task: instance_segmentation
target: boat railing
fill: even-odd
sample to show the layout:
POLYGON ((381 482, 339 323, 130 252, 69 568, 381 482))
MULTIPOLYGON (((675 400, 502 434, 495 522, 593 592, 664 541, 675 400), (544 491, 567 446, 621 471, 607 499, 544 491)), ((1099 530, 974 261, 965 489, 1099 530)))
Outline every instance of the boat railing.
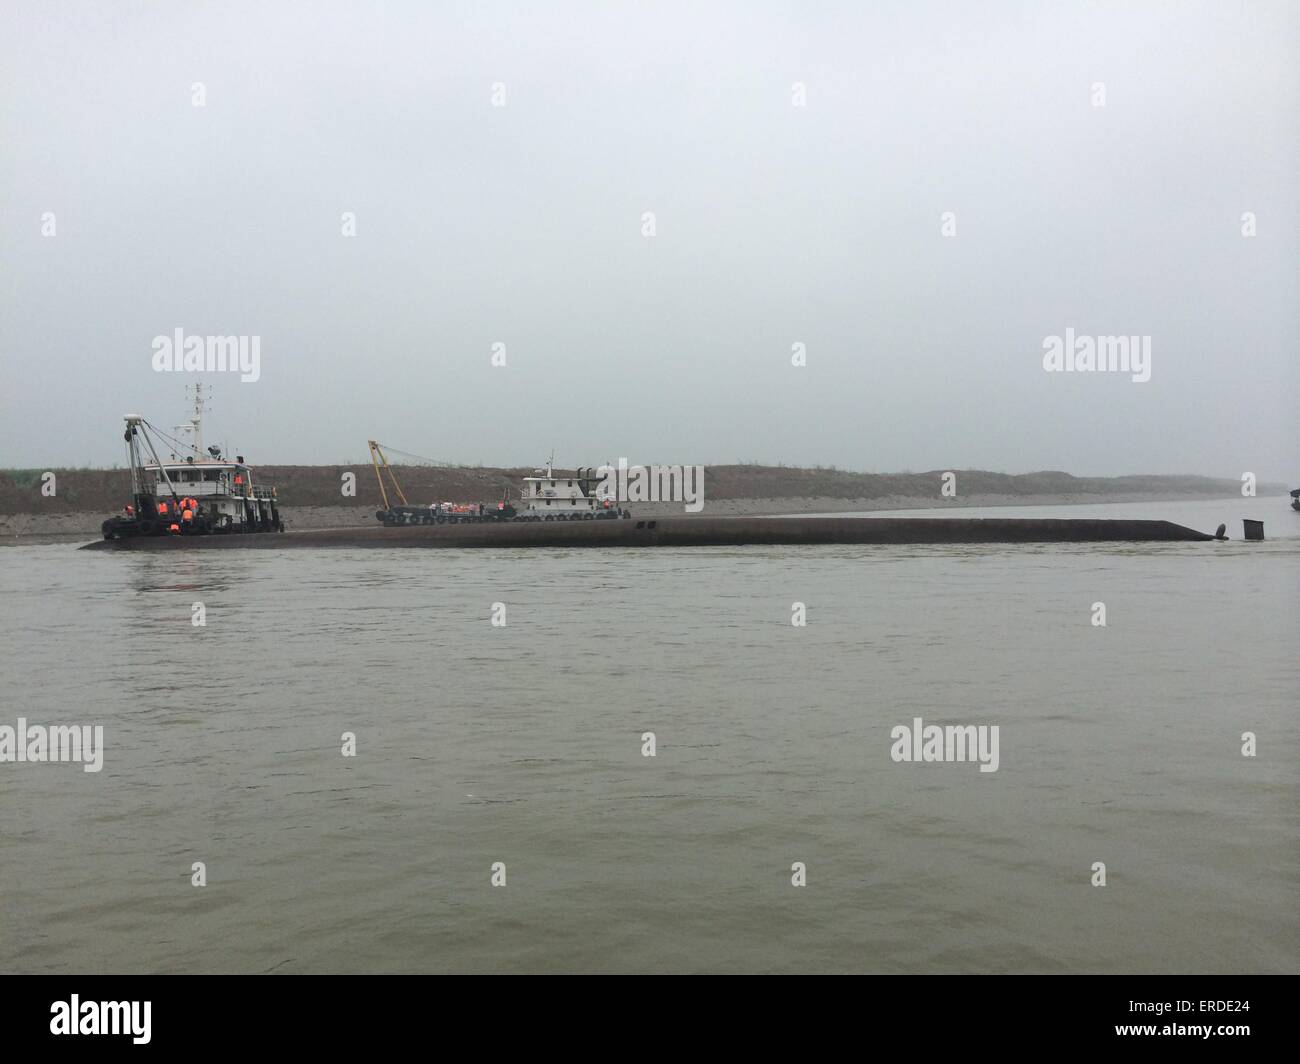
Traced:
MULTIPOLYGON (((177 495, 198 497, 221 495, 239 499, 276 499, 276 489, 272 486, 252 485, 237 485, 224 481, 185 482, 173 480, 172 487, 177 495)), ((164 481, 158 481, 158 494, 170 494, 164 481)))
MULTIPOLYGON (((191 496, 196 497, 219 494, 230 494, 230 486, 221 482, 204 481, 200 482, 185 482, 172 479, 171 488, 180 496, 191 496)), ((166 481, 158 480, 158 494, 170 494, 166 481)))

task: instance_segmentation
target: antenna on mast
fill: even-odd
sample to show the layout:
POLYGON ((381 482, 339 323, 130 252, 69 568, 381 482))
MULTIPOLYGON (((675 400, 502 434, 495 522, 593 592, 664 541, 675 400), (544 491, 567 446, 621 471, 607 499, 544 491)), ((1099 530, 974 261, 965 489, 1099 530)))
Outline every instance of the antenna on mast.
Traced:
MULTIPOLYGON (((207 400, 211 394, 211 385, 195 384, 186 386, 187 398, 192 394, 193 410, 187 424, 174 426, 174 430, 181 438, 188 434, 193 438, 189 445, 201 460, 204 456, 204 451, 202 427, 202 418, 207 400)), ((173 458, 180 457, 173 454, 173 458)))
MULTIPOLYGON (((202 418, 204 410, 205 396, 204 390, 205 385, 196 382, 193 386, 194 392, 194 411, 190 420, 193 436, 193 447, 201 459, 204 454, 204 448, 202 432, 202 418)), ((207 396, 211 395, 211 386, 207 385, 207 396)))

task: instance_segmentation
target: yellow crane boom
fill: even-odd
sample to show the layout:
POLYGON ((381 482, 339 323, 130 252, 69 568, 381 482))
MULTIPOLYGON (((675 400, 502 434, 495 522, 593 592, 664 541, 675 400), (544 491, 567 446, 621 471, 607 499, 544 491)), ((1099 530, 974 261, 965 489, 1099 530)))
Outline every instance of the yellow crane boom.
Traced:
POLYGON ((368 440, 368 444, 379 487, 385 511, 391 509, 388 493, 385 487, 381 466, 388 474, 391 481, 393 492, 402 505, 409 505, 392 468, 379 443, 373 440, 368 440))

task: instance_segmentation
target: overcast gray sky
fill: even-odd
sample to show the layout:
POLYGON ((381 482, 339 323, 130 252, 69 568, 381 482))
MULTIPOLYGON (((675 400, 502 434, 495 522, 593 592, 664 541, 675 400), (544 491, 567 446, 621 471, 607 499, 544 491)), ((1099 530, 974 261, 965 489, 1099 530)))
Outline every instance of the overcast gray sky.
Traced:
POLYGON ((174 332, 260 336, 261 380, 218 379, 208 428, 258 463, 355 461, 369 437, 442 460, 534 465, 554 447, 559 463, 766 461, 883 471, 978 467, 1009 471, 1253 473, 1300 484, 1300 254, 1300 16, 1294 3, 707 3, 17 3, 0 2, 0 351, 3 387, 0 466, 118 464, 122 414, 135 411, 168 428, 182 420, 187 375, 153 371, 153 337, 174 332), (1043 340, 1065 332, 1151 336, 1151 375, 1045 372, 1043 340), (491 366, 492 344, 505 343, 506 366, 491 366), (790 364, 793 344, 806 344, 806 367, 790 364), (355 214, 356 236, 343 236, 343 212, 355 214), (1253 212, 1257 236, 1242 236, 1244 213, 1253 212))

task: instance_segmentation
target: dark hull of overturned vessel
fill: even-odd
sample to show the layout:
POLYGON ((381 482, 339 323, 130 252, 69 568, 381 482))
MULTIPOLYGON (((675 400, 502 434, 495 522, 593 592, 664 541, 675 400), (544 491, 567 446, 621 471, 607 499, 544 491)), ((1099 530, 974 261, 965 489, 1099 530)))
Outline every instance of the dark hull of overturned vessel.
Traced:
POLYGON ((1166 521, 1143 520, 899 518, 669 517, 665 518, 605 521, 510 522, 332 529, 291 532, 275 537, 251 536, 135 539, 89 544, 88 548, 155 549, 295 548, 385 548, 658 547, 851 544, 1007 544, 1026 543, 1187 542, 1211 541, 1213 536, 1166 521))

